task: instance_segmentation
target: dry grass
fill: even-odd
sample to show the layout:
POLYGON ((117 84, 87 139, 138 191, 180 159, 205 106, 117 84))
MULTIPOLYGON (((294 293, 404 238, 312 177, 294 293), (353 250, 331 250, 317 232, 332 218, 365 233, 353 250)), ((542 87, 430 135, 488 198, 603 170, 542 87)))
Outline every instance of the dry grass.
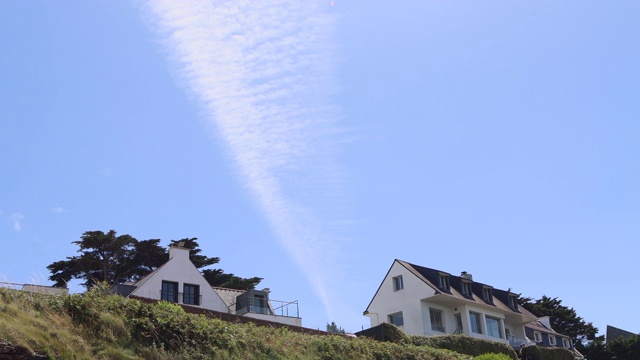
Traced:
POLYGON ((186 360, 205 359, 292 359, 300 360, 317 359, 385 359, 466 360, 470 357, 447 351, 408 344, 382 343, 367 339, 301 334, 282 328, 259 327, 252 324, 234 324, 177 311, 172 304, 151 305, 107 294, 99 289, 95 291, 62 297, 31 294, 14 290, 0 289, 0 338, 38 353, 48 355, 53 359, 146 359, 155 360, 182 359, 186 360))

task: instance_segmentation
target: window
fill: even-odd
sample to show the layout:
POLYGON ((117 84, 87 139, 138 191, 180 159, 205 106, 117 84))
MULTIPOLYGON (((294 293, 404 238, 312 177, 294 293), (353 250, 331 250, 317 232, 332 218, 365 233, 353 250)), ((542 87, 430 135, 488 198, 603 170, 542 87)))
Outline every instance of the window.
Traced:
POLYGON ((535 331, 534 334, 534 341, 540 343, 538 342, 542 342, 542 340, 541 333, 537 331, 535 331))
POLYGON ((393 314, 392 314, 388 316, 389 323, 393 324, 400 327, 401 326, 403 326, 403 317, 402 312, 397 313, 393 314))
POLYGON ((565 338, 563 338, 563 344, 564 348, 568 348, 568 350, 571 346, 570 347, 570 343, 569 339, 565 338))
POLYGON ((518 308, 517 299, 517 297, 518 296, 509 294, 508 299, 508 303, 509 307, 515 310, 519 309, 518 308))
POLYGON ((393 277, 393 290, 395 291, 402 290, 403 288, 403 281, 402 276, 396 276, 398 277, 393 277))
POLYGON ((551 335, 549 335, 549 344, 553 346, 557 345, 556 344, 556 340, 555 336, 551 335))
POLYGON ((481 315, 478 313, 473 312, 469 312, 472 332, 479 334, 482 334, 481 319, 481 315))
POLYGON ((464 296, 471 297, 472 297, 472 284, 469 282, 463 281, 461 284, 461 292, 464 296))
POLYGON ((484 287, 483 290, 483 298, 485 302, 489 303, 493 303, 492 290, 492 288, 488 287, 484 287))
POLYGON ((440 310, 432 308, 429 308, 429 312, 431 321, 431 329, 435 331, 441 332, 445 332, 445 329, 443 319, 443 312, 440 310))
POLYGON ((486 316, 486 325, 487 335, 497 338, 502 338, 501 333, 501 327, 500 320, 497 318, 486 316))
POLYGON ((445 274, 440 274, 439 279, 439 287, 446 290, 450 290, 450 286, 449 275, 445 274))
POLYGON ((510 329, 506 328, 505 329, 505 335, 507 340, 510 340, 511 336, 510 329))
POLYGON ((253 299, 250 300, 251 305, 250 310, 252 313, 269 314, 271 313, 271 310, 268 304, 268 302, 265 296, 266 295, 258 294, 254 294, 253 299))
POLYGON ((177 302, 178 300, 178 282, 162 281, 161 297, 161 301, 162 300, 170 302, 177 302))
POLYGON ((199 285, 188 284, 184 284, 183 287, 183 302, 184 304, 195 305, 200 305, 199 286, 199 285))

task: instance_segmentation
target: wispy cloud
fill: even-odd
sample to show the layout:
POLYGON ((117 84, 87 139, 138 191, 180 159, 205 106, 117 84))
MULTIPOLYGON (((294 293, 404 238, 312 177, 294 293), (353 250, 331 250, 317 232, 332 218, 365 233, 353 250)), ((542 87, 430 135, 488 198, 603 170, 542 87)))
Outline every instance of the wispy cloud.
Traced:
POLYGON ((327 312, 331 313, 328 290, 331 275, 327 270, 337 265, 334 232, 330 223, 340 185, 340 170, 333 162, 336 143, 331 139, 337 130, 335 124, 337 113, 329 104, 333 92, 331 35, 335 18, 327 13, 330 8, 328 2, 290 0, 256 1, 165 1, 148 1, 144 8, 149 21, 160 34, 179 79, 198 100, 206 116, 223 140, 241 178, 264 213, 281 243, 309 279, 323 301, 327 312))
POLYGON ((22 230, 23 226, 24 215, 23 215, 19 213, 14 213, 9 216, 11 222, 13 223, 13 227, 16 232, 18 232, 22 230))
POLYGON ((51 212, 55 214, 57 214, 62 213, 68 211, 62 207, 58 206, 59 207, 55 207, 51 209, 51 212))

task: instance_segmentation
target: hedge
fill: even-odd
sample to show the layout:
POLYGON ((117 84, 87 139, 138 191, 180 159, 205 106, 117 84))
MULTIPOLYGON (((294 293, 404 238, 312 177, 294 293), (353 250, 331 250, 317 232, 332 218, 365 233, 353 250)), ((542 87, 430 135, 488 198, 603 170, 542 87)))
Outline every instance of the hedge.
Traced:
POLYGON ((514 360, 518 360, 518 356, 512 347, 506 343, 490 340, 480 339, 460 334, 459 335, 426 336, 418 335, 410 335, 409 337, 412 343, 417 346, 426 346, 434 348, 445 349, 468 355, 477 356, 489 353, 504 354, 514 360))
POLYGON ((520 355, 525 359, 534 360, 574 360, 574 356, 572 352, 568 350, 563 348, 553 347, 541 347, 534 345, 522 347, 520 351, 520 355))

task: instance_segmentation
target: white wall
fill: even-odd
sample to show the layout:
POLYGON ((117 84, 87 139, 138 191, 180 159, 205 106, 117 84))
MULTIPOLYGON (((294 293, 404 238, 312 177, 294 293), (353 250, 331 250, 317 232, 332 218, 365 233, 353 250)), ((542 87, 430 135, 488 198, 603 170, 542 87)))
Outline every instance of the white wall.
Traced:
MULTIPOLYGON (((398 262, 394 262, 388 274, 385 278, 377 294, 368 308, 368 315, 372 327, 384 322, 388 322, 388 315, 402 311, 403 315, 404 324, 401 328, 408 334, 424 334, 423 317, 423 312, 420 300, 433 296, 436 291, 419 279, 398 262), (394 291, 393 286, 393 278, 400 275, 404 276, 403 277, 404 288, 402 290, 394 291)), ((428 319, 428 308, 427 310, 427 321, 428 319)))
POLYGON ((302 327, 302 319, 297 317, 287 317, 283 316, 266 314, 252 313, 247 313, 241 316, 247 317, 270 321, 290 325, 302 327))
POLYGON ((221 312, 229 312, 229 310, 222 300, 212 288, 198 270, 189 259, 189 249, 174 246, 170 248, 170 260, 148 277, 142 280, 136 289, 130 295, 160 300, 161 298, 162 280, 170 281, 179 283, 179 292, 182 293, 184 283, 199 285, 199 289, 202 301, 200 307, 221 312))

